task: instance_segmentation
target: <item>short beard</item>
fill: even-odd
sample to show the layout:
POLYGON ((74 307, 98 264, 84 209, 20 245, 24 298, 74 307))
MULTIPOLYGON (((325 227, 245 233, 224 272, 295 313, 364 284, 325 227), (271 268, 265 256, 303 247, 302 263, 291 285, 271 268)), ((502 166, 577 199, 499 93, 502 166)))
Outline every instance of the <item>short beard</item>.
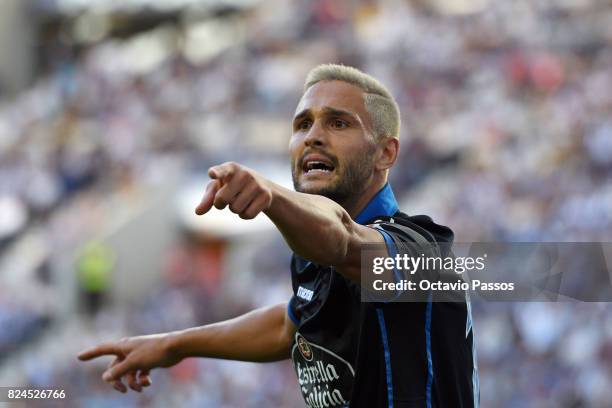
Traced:
POLYGON ((340 169, 335 169, 343 171, 339 175, 338 179, 334 184, 326 186, 317 190, 304 190, 300 184, 296 174, 295 164, 292 162, 292 173, 294 189, 299 192, 321 195, 330 199, 343 206, 348 203, 353 199, 361 195, 366 188, 369 180, 372 176, 374 167, 373 158, 375 148, 373 145, 367 152, 346 162, 344 166, 340 169))

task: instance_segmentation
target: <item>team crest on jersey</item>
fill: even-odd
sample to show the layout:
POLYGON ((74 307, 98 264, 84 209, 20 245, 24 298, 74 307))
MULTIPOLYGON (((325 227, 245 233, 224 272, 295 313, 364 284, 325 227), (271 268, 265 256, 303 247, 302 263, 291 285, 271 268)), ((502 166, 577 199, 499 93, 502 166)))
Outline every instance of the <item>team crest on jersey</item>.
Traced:
POLYGON ((344 407, 349 405, 355 373, 352 366, 344 359, 330 350, 314 343, 309 342, 297 331, 294 344, 291 351, 291 356, 302 394, 307 408, 344 407))
POLYGON ((305 359, 307 361, 312 361, 313 355, 312 350, 306 339, 302 336, 298 334, 296 337, 296 342, 299 350, 302 355, 305 359))

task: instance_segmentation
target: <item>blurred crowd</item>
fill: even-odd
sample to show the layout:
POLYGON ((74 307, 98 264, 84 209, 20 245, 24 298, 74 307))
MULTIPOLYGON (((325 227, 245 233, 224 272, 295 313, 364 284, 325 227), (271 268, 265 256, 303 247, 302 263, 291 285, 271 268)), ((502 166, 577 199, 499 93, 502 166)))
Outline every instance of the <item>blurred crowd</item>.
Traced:
MULTIPOLYGON (((85 241, 100 234, 126 206, 137 211, 149 185, 161 182, 171 173, 200 173, 213 163, 229 160, 288 165, 286 150, 292 112, 300 96, 305 73, 320 62, 341 62, 359 67, 389 85, 402 110, 402 153, 390 180, 405 212, 430 214, 438 222, 453 227, 458 241, 610 241, 612 237, 612 84, 612 8, 606 0, 562 1, 383 1, 261 1, 213 17, 188 29, 169 23, 127 39, 104 38, 78 49, 58 40, 50 65, 29 90, 0 102, 0 264, 0 356, 18 349, 28 339, 39 338, 51 321, 61 322, 68 328, 56 337, 86 346, 115 333, 119 336, 152 333, 203 324, 243 312, 264 303, 267 299, 214 296, 223 274, 198 274, 206 259, 188 239, 168 255, 168 274, 152 295, 137 302, 119 320, 113 304, 106 305, 90 320, 62 315, 58 307, 33 307, 31 299, 45 296, 48 305, 59 302, 49 264, 64 274, 74 274, 74 256, 85 241), (41 261, 28 264, 7 261, 33 256, 33 250, 41 261)), ((612 398, 612 312, 607 304, 478 303, 474 307, 483 407, 606 407, 612 398)), ((74 403, 89 406, 141 406, 280 407, 301 406, 296 383, 289 364, 265 366, 191 359, 173 369, 154 374, 152 389, 139 396, 117 396, 100 381, 101 365, 87 368, 72 361, 58 339, 55 344, 13 367, 32 385, 71 384, 79 391, 74 403)), ((268 244, 287 256, 253 262, 268 271, 258 283, 271 289, 279 299, 289 291, 288 255, 280 239, 268 244)))

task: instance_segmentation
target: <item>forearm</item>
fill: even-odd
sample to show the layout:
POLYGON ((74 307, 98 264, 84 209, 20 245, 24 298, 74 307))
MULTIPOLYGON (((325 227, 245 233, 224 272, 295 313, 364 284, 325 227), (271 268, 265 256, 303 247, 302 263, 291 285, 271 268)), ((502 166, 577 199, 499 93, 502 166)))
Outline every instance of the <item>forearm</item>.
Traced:
POLYGON ((339 265, 344 263, 349 247, 353 226, 353 222, 349 214, 338 204, 323 196, 300 193, 289 190, 277 185, 272 185, 272 192, 273 198, 270 206, 265 212, 282 234, 285 240, 293 251, 303 258, 322 265, 339 265))
POLYGON ((292 332, 290 325, 287 321, 286 303, 255 310, 239 317, 214 324, 173 332, 170 336, 170 350, 182 358, 191 357, 202 357, 259 362, 276 361, 289 358, 292 332))
POLYGON ((230 210, 244 219, 252 219, 262 211, 272 220, 295 254, 316 264, 332 266, 339 272, 355 281, 360 281, 360 252, 363 243, 382 243, 383 239, 379 233, 370 228, 364 227, 354 222, 348 212, 338 204, 327 198, 319 195, 299 193, 282 187, 262 177, 255 172, 236 163, 230 162, 210 168, 209 175, 213 180, 207 187, 204 195, 196 210, 198 215, 206 214, 214 204, 217 209, 222 209, 229 205, 230 210))

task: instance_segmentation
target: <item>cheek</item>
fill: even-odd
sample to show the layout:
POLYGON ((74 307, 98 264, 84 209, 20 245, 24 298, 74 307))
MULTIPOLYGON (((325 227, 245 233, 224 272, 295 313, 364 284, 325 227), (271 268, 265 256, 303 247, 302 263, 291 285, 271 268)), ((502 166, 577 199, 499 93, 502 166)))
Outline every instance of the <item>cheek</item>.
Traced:
POLYGON ((292 136, 289 142, 289 153, 291 160, 292 165, 297 161, 301 153, 301 149, 300 148, 301 144, 298 137, 292 136))
POLYGON ((292 136, 289 140, 289 145, 288 143, 289 150, 292 154, 295 151, 299 143, 298 142, 298 137, 294 136, 292 136))
POLYGON ((346 147, 342 154, 339 167, 343 169, 346 167, 360 167, 369 168, 374 165, 375 157, 374 155, 375 149, 371 144, 354 144, 346 147))
POLYGON ((351 143, 339 143, 334 146, 335 150, 340 158, 352 159, 353 158, 361 158, 369 156, 372 148, 372 145, 359 141, 351 143))

